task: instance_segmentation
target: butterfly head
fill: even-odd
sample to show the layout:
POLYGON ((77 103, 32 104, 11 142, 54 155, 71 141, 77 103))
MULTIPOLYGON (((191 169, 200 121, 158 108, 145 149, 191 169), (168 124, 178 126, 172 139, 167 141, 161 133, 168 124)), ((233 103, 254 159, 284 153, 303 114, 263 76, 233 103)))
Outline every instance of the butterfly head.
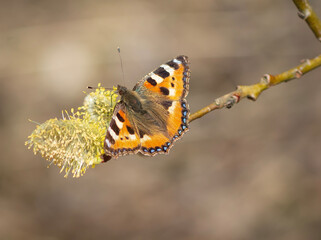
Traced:
POLYGON ((117 85, 117 90, 119 94, 119 95, 123 96, 124 95, 128 92, 128 89, 127 88, 123 86, 117 85))
POLYGON ((139 96, 135 91, 129 90, 126 87, 118 85, 117 88, 118 92, 121 97, 121 101, 128 107, 129 107, 135 111, 135 112, 139 112, 143 111, 140 97, 139 96))

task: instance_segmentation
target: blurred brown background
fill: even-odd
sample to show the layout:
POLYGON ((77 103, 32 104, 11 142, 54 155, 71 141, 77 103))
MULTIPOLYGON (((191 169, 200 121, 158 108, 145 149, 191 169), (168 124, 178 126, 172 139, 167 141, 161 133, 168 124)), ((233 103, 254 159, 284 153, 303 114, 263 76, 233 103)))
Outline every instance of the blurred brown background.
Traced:
MULTIPOLYGON (((276 74, 295 66, 304 58, 312 58, 320 53, 320 45, 306 24, 297 17, 297 10, 292 1, 266 0, 203 0, 149 1, 145 0, 91 1, 87 0, 71 1, 26 0, 22 1, 1 1, 0 16, 0 137, 1 145, 0 188, 0 239, 186 239, 222 239, 227 240, 250 239, 321 239, 321 91, 321 67, 309 73, 301 79, 277 86, 263 93, 257 102, 243 101, 229 110, 216 111, 192 123, 189 132, 177 143, 168 156, 163 155, 150 158, 130 156, 99 165, 78 179, 64 178, 55 165, 47 169, 48 162, 25 147, 24 142, 35 127, 28 119, 41 122, 61 115, 61 110, 81 106, 87 85, 96 86, 100 81, 106 88, 121 83, 131 87, 143 76, 164 62, 180 54, 184 54, 190 57, 192 71, 188 101, 193 112, 208 104, 218 97, 235 89, 235 85, 256 83, 264 73, 276 74), (121 47, 126 81, 122 81, 117 45, 121 47)), ((321 1, 311 0, 311 4, 321 18, 321 1)))

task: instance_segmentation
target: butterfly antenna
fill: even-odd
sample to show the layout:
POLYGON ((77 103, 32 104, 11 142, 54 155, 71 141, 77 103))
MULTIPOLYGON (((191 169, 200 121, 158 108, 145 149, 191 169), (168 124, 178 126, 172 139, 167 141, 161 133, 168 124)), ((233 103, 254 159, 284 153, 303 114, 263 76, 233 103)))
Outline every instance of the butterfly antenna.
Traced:
MULTIPOLYGON (((100 88, 98 87, 97 87, 87 86, 88 90, 89 89, 95 90, 100 88)), ((113 90, 113 88, 102 87, 107 90, 113 90)))
POLYGON ((123 65, 121 54, 120 49, 120 47, 117 47, 117 50, 119 55, 121 67, 122 75, 123 82, 125 82, 124 74, 123 65))
POLYGON ((38 125, 42 125, 41 124, 37 122, 30 119, 28 119, 28 121, 34 123, 38 125))

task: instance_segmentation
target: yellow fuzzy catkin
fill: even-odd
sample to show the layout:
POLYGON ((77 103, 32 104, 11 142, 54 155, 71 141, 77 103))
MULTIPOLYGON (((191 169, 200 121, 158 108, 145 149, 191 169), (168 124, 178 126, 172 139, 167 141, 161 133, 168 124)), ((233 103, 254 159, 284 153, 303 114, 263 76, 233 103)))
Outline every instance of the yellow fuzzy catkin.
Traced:
POLYGON ((83 106, 79 107, 76 113, 72 108, 69 114, 66 110, 63 114, 63 119, 51 119, 42 124, 38 125, 28 138, 25 144, 32 148, 34 153, 40 153, 42 157, 61 168, 61 172, 65 170, 65 178, 71 172, 74 177, 78 177, 83 175, 89 166, 94 166, 102 162, 100 157, 104 152, 104 141, 107 127, 111 119, 117 96, 115 89, 112 91, 107 91, 99 85, 97 89, 85 97, 83 106))

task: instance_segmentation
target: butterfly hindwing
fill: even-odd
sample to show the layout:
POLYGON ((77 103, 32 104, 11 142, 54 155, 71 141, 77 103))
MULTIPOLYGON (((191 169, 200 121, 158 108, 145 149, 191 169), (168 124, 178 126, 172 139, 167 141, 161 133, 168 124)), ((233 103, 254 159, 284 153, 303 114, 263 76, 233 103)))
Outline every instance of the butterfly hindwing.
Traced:
POLYGON ((170 112, 167 126, 168 132, 172 140, 175 141, 181 137, 188 129, 188 123, 187 123, 189 115, 189 108, 187 104, 185 99, 183 100, 177 101, 173 101, 173 103, 171 107, 170 107, 168 111, 170 112))
POLYGON ((182 136, 188 129, 187 118, 188 120, 189 112, 188 106, 185 99, 178 101, 172 101, 172 103, 168 110, 170 114, 169 115, 167 123, 167 130, 166 134, 161 132, 156 134, 150 135, 145 134, 140 136, 141 145, 140 152, 144 154, 144 155, 153 156, 158 153, 168 153, 170 149, 175 141, 182 137, 182 136))
POLYGON ((158 153, 168 153, 169 150, 171 145, 171 140, 163 134, 162 133, 158 133, 150 136, 145 134, 140 140, 141 140, 141 147, 140 152, 145 155, 152 156, 153 156, 158 153))

